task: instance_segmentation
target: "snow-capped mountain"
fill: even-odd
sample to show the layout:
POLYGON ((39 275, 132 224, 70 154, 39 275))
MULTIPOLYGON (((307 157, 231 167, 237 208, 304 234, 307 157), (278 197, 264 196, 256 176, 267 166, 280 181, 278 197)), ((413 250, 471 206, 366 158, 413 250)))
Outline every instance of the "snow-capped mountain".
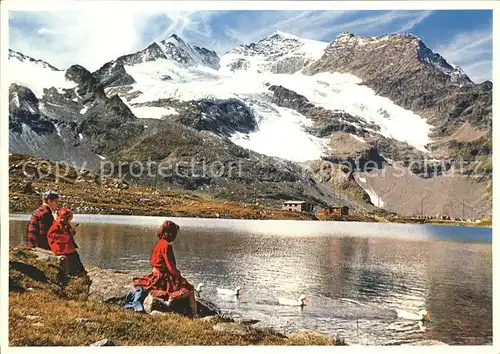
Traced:
MULTIPOLYGON (((65 129, 72 134, 73 144, 85 145, 97 158, 146 158, 143 151, 152 153, 157 158, 179 159, 188 156, 199 162, 223 156, 226 161, 244 161, 249 180, 258 183, 265 181, 268 192, 276 188, 291 199, 311 197, 320 200, 334 200, 339 192, 331 190, 331 182, 325 188, 300 175, 299 165, 317 166, 314 162, 324 159, 334 162, 375 160, 379 169, 388 161, 432 158, 445 154, 460 145, 460 151, 477 151, 455 133, 457 127, 483 139, 491 138, 491 86, 473 84, 465 73, 425 46, 421 40, 411 35, 390 35, 372 38, 365 38, 343 33, 330 43, 302 39, 280 31, 257 42, 236 47, 220 57, 209 49, 190 45, 176 35, 151 44, 138 52, 125 55, 105 64, 93 74, 79 66, 73 66, 66 71, 61 71, 44 62, 13 52, 9 57, 13 70, 11 82, 27 87, 39 102, 35 127, 48 119, 56 123, 49 133, 66 137, 65 129), (296 190, 286 183, 300 180, 300 188, 296 190), (287 173, 277 172, 285 165, 287 173), (268 161, 262 165, 263 155, 268 161)), ((233 198, 225 189, 242 185, 242 179, 202 179, 192 176, 180 181, 170 180, 187 188, 216 188, 211 192, 233 198)), ((26 136, 14 135, 29 128, 30 120, 22 118, 22 123, 12 125, 12 151, 18 146, 29 146, 26 136)), ((31 107, 11 88, 11 121, 18 122, 16 117, 31 107)), ((359 188, 367 199, 378 200, 376 188, 367 182, 356 184, 348 174, 349 188, 359 188)), ((397 211, 397 205, 383 198, 385 207, 397 211)), ((424 177, 427 172, 415 171, 424 177)))
POLYGON ((65 72, 40 59, 35 59, 21 53, 9 49, 9 58, 8 65, 9 69, 7 73, 10 82, 16 83, 28 87, 40 98, 43 96, 43 89, 51 87, 64 88, 70 88, 75 86, 76 84, 70 81, 65 78, 65 72))
POLYGON ((278 74, 282 73, 292 74, 301 70, 311 62, 320 58, 328 45, 328 43, 319 41, 305 39, 280 31, 276 31, 271 35, 257 42, 246 45, 239 45, 224 55, 221 59, 221 67, 226 70, 233 71, 243 70, 255 72, 270 72, 278 74))
POLYGON ((55 71, 59 71, 59 69, 44 61, 39 59, 35 59, 24 54, 13 50, 9 48, 9 59, 12 60, 16 60, 22 62, 30 62, 43 68, 46 68, 55 71))
MULTIPOLYGON (((131 67, 136 65, 159 61, 163 61, 176 64, 181 67, 194 67, 198 66, 210 68, 215 70, 219 69, 219 63, 220 59, 216 52, 202 47, 192 46, 187 43, 174 33, 173 35, 161 41, 154 42, 146 48, 135 53, 124 55, 113 61, 107 63, 93 74, 108 86, 118 86, 130 84, 135 82, 134 78, 126 73, 123 66, 131 67)), ((166 74, 161 77, 166 81, 170 76, 166 74)))
POLYGON ((188 46, 175 35, 160 44, 154 43, 144 50, 125 56, 106 64, 94 74, 106 83, 111 81, 102 73, 120 65, 120 77, 107 84, 107 92, 111 94, 116 92, 138 117, 158 118, 176 115, 176 107, 156 103, 164 98, 183 102, 210 99, 238 99, 250 107, 258 123, 258 129, 249 133, 236 133, 229 138, 238 145, 268 155, 299 162, 318 159, 329 152, 326 138, 312 135, 306 130, 313 125, 313 120, 287 107, 281 107, 271 101, 270 85, 283 86, 305 97, 314 105, 333 112, 343 112, 359 118, 356 122, 341 122, 360 130, 360 135, 379 135, 404 142, 421 151, 427 151, 425 146, 430 142, 429 134, 431 126, 423 119, 409 110, 402 109, 386 98, 376 95, 374 91, 360 84, 362 80, 350 74, 326 74, 306 75, 301 72, 309 64, 322 57, 328 43, 301 39, 278 31, 256 43, 239 46, 224 55, 220 60, 221 68, 217 70, 205 60, 186 59, 194 56, 165 55, 161 46, 170 45, 170 53, 188 53, 193 51, 183 50, 188 46), (235 71, 234 62, 246 62, 235 71), (287 132, 276 137, 276 131, 287 132))

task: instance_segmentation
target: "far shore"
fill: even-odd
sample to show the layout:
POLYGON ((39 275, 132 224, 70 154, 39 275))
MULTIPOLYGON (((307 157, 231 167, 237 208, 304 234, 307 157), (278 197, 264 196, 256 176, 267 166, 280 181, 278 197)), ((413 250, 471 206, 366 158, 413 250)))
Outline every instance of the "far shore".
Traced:
MULTIPOLYGON (((165 217, 188 218, 214 220, 248 220, 263 221, 267 220, 282 221, 314 221, 323 222, 327 221, 340 222, 380 223, 403 224, 428 225, 443 226, 460 226, 467 227, 492 228, 491 217, 486 217, 477 222, 467 222, 443 220, 399 218, 386 218, 378 216, 360 216, 354 215, 339 217, 332 217, 320 219, 314 218, 310 214, 292 213, 290 214, 298 214, 296 218, 288 214, 286 218, 259 218, 231 217, 231 215, 226 215, 222 217, 215 215, 203 215, 179 213, 166 214, 158 213, 135 214, 124 212, 122 213, 114 211, 105 210, 98 212, 90 212, 84 213, 76 211, 75 216, 80 215, 113 216, 165 217)), ((9 216, 26 216, 27 219, 33 211, 28 210, 19 212, 11 212, 9 216)))

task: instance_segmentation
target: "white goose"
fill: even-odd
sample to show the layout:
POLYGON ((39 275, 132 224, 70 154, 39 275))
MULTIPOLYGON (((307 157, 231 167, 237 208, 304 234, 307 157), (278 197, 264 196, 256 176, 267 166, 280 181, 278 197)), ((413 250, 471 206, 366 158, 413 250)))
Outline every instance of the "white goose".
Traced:
POLYGON ((419 314, 416 314, 402 310, 396 309, 398 319, 399 318, 410 320, 425 321, 430 319, 432 316, 428 314, 426 310, 422 310, 417 313, 419 314))
POLYGON ((197 293, 201 293, 202 291, 203 286, 204 288, 204 283, 199 283, 196 288, 197 289, 195 289, 197 293))
POLYGON ((299 300, 293 300, 285 298, 278 298, 278 301, 279 305, 286 306, 298 306, 302 307, 306 305, 306 304, 309 300, 305 295, 301 295, 298 299, 299 300))
POLYGON ((217 288, 217 293, 223 295, 229 295, 236 296, 236 297, 240 296, 243 291, 244 290, 240 287, 237 287, 233 290, 227 289, 217 288))

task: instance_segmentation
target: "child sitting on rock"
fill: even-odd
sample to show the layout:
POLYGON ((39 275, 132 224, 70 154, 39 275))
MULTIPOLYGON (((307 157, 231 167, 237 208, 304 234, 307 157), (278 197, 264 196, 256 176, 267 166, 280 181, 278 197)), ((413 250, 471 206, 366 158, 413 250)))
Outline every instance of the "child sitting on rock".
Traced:
POLYGON ((139 278, 134 278, 134 284, 135 288, 142 287, 151 295, 162 299, 166 301, 170 304, 175 301, 189 297, 189 301, 193 317, 198 317, 197 306, 194 292, 194 288, 181 274, 177 268, 173 250, 172 243, 177 237, 179 226, 172 222, 167 220, 162 225, 157 235, 158 239, 154 247, 150 258, 150 262, 152 267, 152 273, 139 278))
POLYGON ((69 275, 80 275, 86 273, 84 267, 76 250, 78 247, 74 239, 76 231, 72 226, 71 223, 73 217, 73 213, 70 209, 62 207, 58 210, 56 220, 54 221, 47 234, 47 239, 51 250, 57 255, 64 255, 67 260, 67 270, 69 275))

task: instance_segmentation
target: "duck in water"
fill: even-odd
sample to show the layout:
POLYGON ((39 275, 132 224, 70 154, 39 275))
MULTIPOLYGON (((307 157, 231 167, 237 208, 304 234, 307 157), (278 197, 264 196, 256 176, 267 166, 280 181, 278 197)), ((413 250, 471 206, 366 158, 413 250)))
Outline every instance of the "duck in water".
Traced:
POLYGON ((278 301, 279 305, 286 306, 295 306, 304 307, 309 300, 308 299, 305 295, 301 295, 297 300, 295 300, 284 298, 278 298, 278 301))

